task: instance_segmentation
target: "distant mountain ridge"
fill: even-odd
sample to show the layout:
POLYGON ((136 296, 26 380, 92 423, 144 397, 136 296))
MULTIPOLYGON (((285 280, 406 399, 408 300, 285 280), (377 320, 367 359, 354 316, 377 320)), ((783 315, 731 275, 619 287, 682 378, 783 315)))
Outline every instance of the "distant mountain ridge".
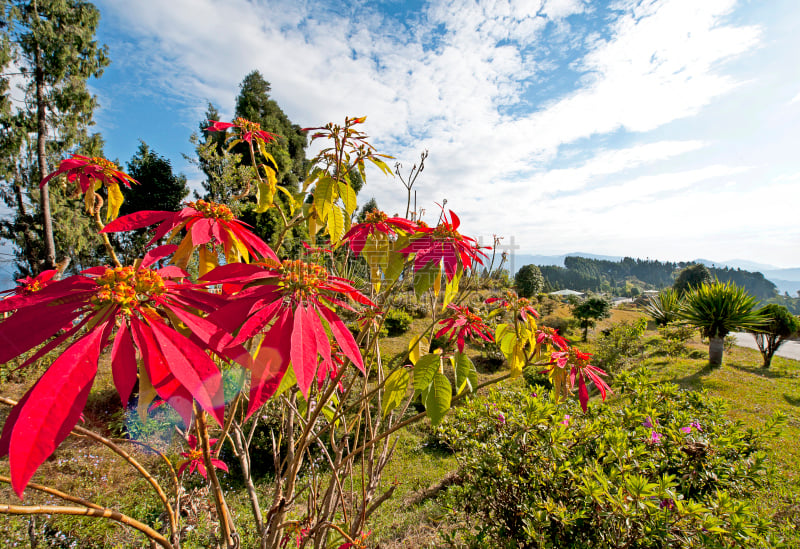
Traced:
MULTIPOLYGON (((779 268, 773 265, 765 264, 743 259, 733 259, 725 261, 716 261, 699 258, 685 261, 685 263, 702 263, 710 267, 737 269, 753 272, 760 272, 769 280, 776 285, 780 293, 788 292, 791 296, 795 296, 800 287, 800 267, 794 268, 779 268)), ((625 256, 615 256, 603 255, 580 252, 573 252, 557 255, 521 254, 513 254, 509 259, 508 268, 510 272, 515 273, 524 265, 532 264, 541 266, 550 265, 564 267, 564 261, 566 257, 573 256, 618 262, 622 260, 625 256)))

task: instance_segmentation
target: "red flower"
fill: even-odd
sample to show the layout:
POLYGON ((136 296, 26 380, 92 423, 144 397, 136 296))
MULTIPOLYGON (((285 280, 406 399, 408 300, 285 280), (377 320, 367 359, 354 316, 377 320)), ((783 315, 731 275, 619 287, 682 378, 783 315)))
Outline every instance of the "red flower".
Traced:
POLYGON ((568 345, 567 341, 562 336, 558 334, 559 330, 544 326, 537 330, 536 341, 537 347, 548 346, 561 350, 567 349, 568 345))
POLYGON ((417 227, 416 223, 399 217, 395 217, 389 218, 384 212, 374 209, 367 214, 364 222, 352 226, 350 230, 342 237, 342 241, 347 241, 356 256, 360 255, 369 237, 374 236, 377 232, 385 237, 392 236, 396 236, 398 230, 409 234, 415 233, 417 227))
POLYGON ((240 139, 251 144, 253 137, 258 141, 268 143, 276 140, 276 136, 266 131, 262 130, 260 124, 240 117, 238 117, 231 123, 209 120, 210 126, 205 130, 210 132, 225 131, 231 128, 235 128, 241 135, 240 139))
POLYGON ((503 298, 492 297, 485 300, 485 303, 489 304, 496 303, 504 309, 513 313, 515 317, 519 317, 522 320, 527 322, 527 315, 531 315, 538 319, 540 315, 533 307, 530 301, 526 298, 519 297, 517 293, 512 290, 506 290, 503 298))
MULTIPOLYGON (((187 436, 187 443, 190 448, 190 452, 181 452, 180 456, 187 458, 179 467, 178 474, 180 476, 188 466, 190 475, 196 471, 207 479, 207 473, 205 463, 203 457, 202 450, 197 448, 197 438, 193 435, 187 436)), ((228 467, 221 459, 211 458, 211 463, 215 467, 228 473, 228 467)), ((219 439, 210 439, 208 444, 212 445, 219 439)))
POLYGON ((484 324, 483 320, 477 315, 471 312, 468 307, 449 304, 448 307, 452 312, 450 316, 438 322, 444 326, 436 333, 435 337, 441 337, 447 334, 449 342, 456 338, 459 352, 463 352, 465 344, 467 338, 471 338, 479 337, 488 342, 492 342, 493 338, 490 328, 484 324))
POLYGON ((448 221, 446 215, 442 214, 442 221, 433 229, 428 228, 418 225, 418 232, 412 239, 411 244, 399 252, 404 253, 415 253, 414 264, 414 271, 418 272, 430 264, 442 264, 448 281, 451 281, 459 270, 465 270, 472 267, 473 261, 482 264, 481 256, 486 257, 474 239, 461 235, 457 230, 460 225, 460 219, 450 210, 451 221, 448 221))
MULTIPOLYGON (((119 218, 107 225, 102 232, 118 232, 138 229, 159 223, 152 238, 147 245, 151 245, 169 233, 170 241, 185 227, 187 233, 175 251, 174 264, 185 265, 193 248, 210 243, 222 246, 230 262, 234 262, 240 256, 247 262, 251 255, 275 260, 279 259, 269 246, 249 230, 249 225, 236 219, 231 211, 227 206, 201 200, 189 203, 180 212, 156 211, 140 211, 119 218)), ((210 254, 210 261, 216 261, 216 254, 210 254)))
POLYGON ((86 201, 87 210, 94 210, 94 192, 104 185, 107 187, 109 200, 107 212, 107 218, 112 219, 117 216, 123 199, 119 186, 120 182, 127 187, 139 182, 127 174, 119 170, 115 164, 101 157, 89 157, 73 154, 71 158, 63 160, 60 164, 58 169, 44 177, 40 184, 40 188, 44 186, 54 177, 61 174, 66 174, 69 182, 77 182, 77 192, 82 193, 88 193, 86 201))
POLYGON ((130 188, 131 183, 139 183, 127 174, 117 169, 117 165, 101 157, 89 157, 73 154, 71 158, 61 161, 58 169, 44 177, 40 184, 42 188, 50 179, 61 174, 67 174, 68 181, 73 182, 77 180, 79 188, 82 193, 93 187, 98 187, 98 183, 110 187, 121 183, 130 188))
POLYGON ((11 294, 9 298, 16 296, 27 296, 42 289, 52 283, 55 276, 58 272, 57 268, 43 271, 34 277, 27 276, 16 281, 19 285, 14 288, 0 292, 0 294, 11 294))
POLYGON ((77 422, 91 389, 102 350, 112 343, 110 355, 113 379, 122 402, 126 404, 138 379, 140 387, 147 383, 180 414, 187 426, 191 421, 193 399, 221 424, 224 410, 222 379, 219 368, 203 349, 210 349, 230 360, 240 360, 249 365, 243 348, 220 342, 219 328, 195 314, 215 310, 226 302, 224 298, 180 281, 187 274, 174 266, 156 271, 146 268, 115 268, 97 267, 48 285, 37 292, 0 301, 0 313, 16 310, 0 324, 3 343, 0 347, 0 365, 44 343, 21 367, 35 362, 65 341, 73 342, 53 363, 11 411, 0 436, 0 456, 8 454, 13 488, 20 496, 34 472, 66 437, 77 422), (190 328, 193 335, 187 338, 172 325, 179 322, 190 328), (67 330, 53 338, 66 325, 67 330))
POLYGON ((280 263, 269 261, 255 264, 230 264, 219 267, 202 278, 206 282, 223 284, 226 291, 235 295, 230 304, 209 317, 232 334, 238 330, 234 343, 240 343, 264 331, 265 335, 255 358, 251 373, 249 416, 274 394, 291 361, 300 390, 307 396, 312 382, 318 373, 318 355, 323 363, 334 367, 331 347, 326 326, 346 357, 363 371, 363 363, 360 351, 350 331, 336 314, 333 307, 338 306, 352 310, 339 296, 349 297, 362 304, 374 306, 372 302, 356 290, 348 280, 330 275, 322 266, 297 260, 287 260, 280 263), (243 324, 241 318, 247 319, 243 324))
POLYGON ((587 404, 589 396, 585 378, 588 377, 600 391, 602 399, 605 400, 606 394, 610 388, 600 376, 607 375, 605 371, 589 364, 591 354, 582 352, 573 347, 568 347, 563 351, 551 353, 550 371, 557 367, 568 372, 569 387, 574 388, 577 380, 580 404, 585 413, 587 409, 587 404))

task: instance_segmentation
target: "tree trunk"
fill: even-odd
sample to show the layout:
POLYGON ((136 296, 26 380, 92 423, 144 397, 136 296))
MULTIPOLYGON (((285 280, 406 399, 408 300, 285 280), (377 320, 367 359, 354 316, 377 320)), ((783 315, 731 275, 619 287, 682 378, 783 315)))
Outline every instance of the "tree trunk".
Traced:
MULTIPOLYGON (((46 114, 44 71, 42 64, 41 51, 37 48, 35 52, 35 75, 37 122, 37 154, 39 174, 39 178, 44 178, 47 173, 46 146, 47 131, 46 114)), ((52 269, 56 267, 56 257, 49 197, 49 183, 41 187, 41 208, 45 247, 45 256, 44 261, 46 269, 52 269)))
POLYGON ((714 336, 709 338, 709 364, 713 366, 721 366, 723 357, 724 343, 724 336, 714 336))

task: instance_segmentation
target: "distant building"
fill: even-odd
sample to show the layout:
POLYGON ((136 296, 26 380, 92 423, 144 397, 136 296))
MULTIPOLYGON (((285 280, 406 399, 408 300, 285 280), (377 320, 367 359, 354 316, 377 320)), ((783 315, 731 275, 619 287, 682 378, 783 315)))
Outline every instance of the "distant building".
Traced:
POLYGON ((582 297, 580 298, 586 297, 586 292, 580 292, 568 289, 558 290, 560 291, 550 292, 548 295, 559 297, 570 297, 568 296, 582 297))

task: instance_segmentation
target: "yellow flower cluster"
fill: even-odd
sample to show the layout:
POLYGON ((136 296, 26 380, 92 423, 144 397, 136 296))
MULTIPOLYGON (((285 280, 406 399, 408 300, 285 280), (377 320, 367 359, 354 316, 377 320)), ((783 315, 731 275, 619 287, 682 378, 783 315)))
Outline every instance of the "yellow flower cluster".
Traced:
POLYGON ((137 270, 132 267, 107 268, 103 274, 96 279, 99 288, 91 300, 97 310, 110 305, 119 306, 125 314, 129 314, 133 308, 155 296, 163 294, 166 290, 162 277, 150 269, 141 269, 137 270))
POLYGON ((204 217, 208 218, 221 219, 225 221, 231 221, 234 219, 234 215, 228 206, 221 204, 206 201, 201 199, 194 202, 189 202, 188 206, 200 212, 204 217))

